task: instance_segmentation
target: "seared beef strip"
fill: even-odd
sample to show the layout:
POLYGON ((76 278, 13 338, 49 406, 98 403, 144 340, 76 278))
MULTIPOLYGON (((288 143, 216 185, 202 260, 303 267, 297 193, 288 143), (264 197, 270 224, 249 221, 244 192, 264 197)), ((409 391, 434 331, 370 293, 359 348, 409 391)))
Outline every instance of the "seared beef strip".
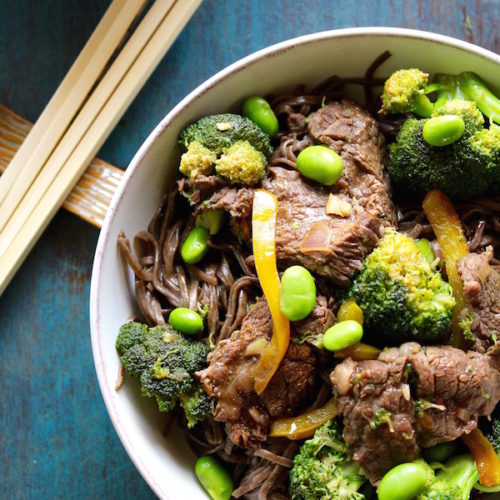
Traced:
POLYGON ((262 183, 263 187, 275 195, 278 201, 278 217, 276 235, 277 258, 280 264, 291 265, 298 263, 341 286, 349 286, 351 275, 360 270, 364 259, 376 245, 381 235, 380 220, 352 201, 352 210, 350 216, 344 217, 327 215, 325 209, 329 194, 328 190, 319 184, 306 181, 299 172, 279 167, 270 167, 268 176, 262 183))
POLYGON ((382 352, 377 360, 355 362, 349 359, 339 364, 331 374, 331 381, 338 398, 339 410, 344 419, 344 439, 353 447, 355 460, 362 466, 371 482, 376 484, 388 470, 399 463, 413 460, 418 456, 420 448, 455 439, 477 427, 477 417, 490 415, 500 399, 500 364, 497 358, 499 349, 495 348, 488 355, 475 352, 464 352, 450 346, 438 346, 422 347, 416 343, 406 343, 397 348, 392 348, 382 352))
MULTIPOLYGON (((272 335, 272 323, 270 311, 265 298, 260 298, 244 319, 240 330, 233 333, 229 339, 220 341, 215 349, 208 357, 209 367, 196 374, 205 390, 215 402, 214 419, 225 422, 227 432, 232 442, 241 447, 258 447, 267 437, 271 417, 275 418, 294 413, 301 406, 310 400, 316 380, 316 359, 313 348, 307 344, 297 344, 291 341, 287 353, 278 370, 261 396, 257 396, 253 388, 253 372, 258 361, 260 352, 272 335)), ((330 326, 333 322, 333 314, 326 309, 326 299, 319 297, 315 312, 319 326, 314 327, 312 318, 309 328, 316 329, 330 326)))
POLYGON ((493 257, 493 249, 490 245, 484 253, 471 253, 458 261, 457 268, 464 284, 464 290, 467 302, 466 306, 460 315, 461 319, 469 318, 472 322, 470 326, 470 330, 475 338, 473 349, 483 354, 494 342, 494 336, 500 336, 500 274, 489 265, 493 257))
POLYGON ((190 204, 196 206, 205 200, 209 198, 215 193, 225 187, 230 185, 228 181, 214 175, 209 176, 199 175, 193 179, 183 178, 177 181, 178 189, 180 193, 189 198, 190 204))
POLYGON ((178 181, 178 187, 179 191, 189 197, 190 204, 194 206, 194 214, 197 215, 206 210, 217 210, 221 209, 229 212, 231 217, 230 221, 231 231, 245 241, 250 241, 251 233, 250 225, 253 201, 253 189, 245 187, 237 187, 233 186, 227 181, 215 176, 208 176, 200 175, 193 179, 182 179, 178 181))
POLYGON ((385 140, 377 122, 368 112, 352 101, 344 100, 337 102, 333 102, 321 108, 311 115, 308 125, 308 132, 317 141, 327 145, 341 156, 343 164, 342 178, 337 185, 339 189, 352 197, 364 208, 379 217, 385 226, 395 226, 396 222, 395 210, 389 194, 390 190, 388 179, 384 172, 383 165, 385 150, 385 140))

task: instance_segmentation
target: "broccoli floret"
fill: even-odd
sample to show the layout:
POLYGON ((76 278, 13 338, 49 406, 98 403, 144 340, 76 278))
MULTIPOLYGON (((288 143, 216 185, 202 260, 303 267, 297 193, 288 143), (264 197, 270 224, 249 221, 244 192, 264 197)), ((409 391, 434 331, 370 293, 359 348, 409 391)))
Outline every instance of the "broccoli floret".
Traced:
POLYGON ((429 75, 415 68, 403 69, 395 72, 386 80, 382 96, 382 113, 414 113, 419 116, 426 117, 430 116, 433 110, 433 106, 429 99, 425 94, 429 75))
POLYGON ((139 377, 142 372, 148 364, 148 357, 143 342, 148 330, 147 325, 134 322, 126 322, 120 329, 116 342, 116 348, 121 358, 122 363, 126 368, 127 372, 134 377, 139 377))
MULTIPOLYGON (((394 143, 390 145, 390 159, 388 171, 398 196, 405 199, 420 200, 429 190, 439 189, 455 200, 465 200, 488 194, 497 194, 500 190, 500 129, 493 122, 500 123, 500 100, 488 89, 483 81, 473 73, 468 72, 457 75, 436 75, 435 82, 422 88, 425 83, 420 82, 419 92, 436 93, 436 100, 431 104, 432 112, 426 115, 407 108, 399 112, 413 111, 418 115, 422 116, 454 114, 464 118, 465 128, 463 136, 455 143, 442 147, 433 147, 423 139, 422 130, 427 120, 409 119, 403 124, 394 143), (490 124, 489 129, 484 129, 484 119, 481 112, 489 119, 490 124)), ((403 72, 399 77, 404 82, 399 85, 417 86, 416 78, 403 72)), ((403 70, 409 72, 414 70, 403 70)))
POLYGON ((130 321, 121 326, 116 342, 116 348, 119 353, 123 353, 130 348, 135 345, 142 342, 144 338, 148 331, 147 325, 140 323, 130 321))
POLYGON ((488 193, 495 194, 500 193, 500 127, 492 124, 489 129, 484 129, 475 134, 471 138, 471 147, 485 158, 488 162, 486 167, 487 171, 487 177, 489 185, 488 193))
POLYGON ((436 189, 443 190, 451 199, 464 200, 474 198, 499 189, 500 185, 500 133, 496 127, 481 130, 471 135, 464 134, 456 143, 443 147, 433 147, 423 139, 422 130, 427 120, 409 119, 403 123, 394 143, 389 146, 390 159, 387 169, 397 194, 401 198, 420 200, 429 190, 436 189))
POLYGON ((192 141, 188 146, 187 151, 182 156, 179 171, 188 177, 193 178, 201 174, 206 175, 210 175, 217 159, 217 155, 205 147, 198 141, 192 141))
POLYGON ((292 468, 289 474, 290 484, 289 490, 292 500, 321 500, 333 498, 340 500, 364 500, 364 495, 358 492, 365 480, 362 469, 353 461, 351 448, 343 441, 336 422, 331 420, 316 430, 314 436, 303 444, 294 459, 292 468))
POLYGON ((180 135, 180 142, 187 150, 193 141, 197 141, 206 148, 207 148, 219 157, 224 151, 232 146, 235 142, 242 141, 248 141, 256 150, 261 152, 266 158, 270 156, 272 151, 268 135, 259 127, 249 119, 236 114, 227 114, 210 115, 202 118, 185 128, 180 135))
POLYGON ((441 274, 432 267, 418 249, 414 240, 395 231, 388 230, 375 249, 365 260, 361 271, 354 281, 347 297, 355 300, 363 312, 366 330, 381 344, 389 343, 399 345, 406 340, 412 340, 423 343, 434 343, 440 341, 448 329, 455 303, 450 285, 442 279, 441 274))
POLYGON ((454 457, 448 460, 438 472, 434 475, 430 466, 428 466, 432 476, 424 492, 417 496, 415 500, 468 500, 472 489, 479 479, 479 475, 474 461, 471 455, 467 454, 454 457))
POLYGON ((184 411, 186 416, 188 428, 191 428, 198 423, 204 420, 207 416, 211 414, 211 408, 210 399, 201 386, 198 386, 193 393, 182 395, 180 397, 180 404, 184 411))
POLYGON ((437 74, 432 84, 428 84, 428 74, 416 68, 399 70, 394 73, 386 80, 382 96, 382 113, 413 113, 418 116, 427 118, 449 100, 460 99, 474 102, 481 112, 492 122, 500 124, 500 99, 494 95, 477 74, 470 72, 464 72, 457 75, 437 74), (435 93, 435 99, 433 103, 426 95, 435 93))
POLYGON ((174 330, 170 325, 166 325, 149 328, 139 323, 131 322, 125 324, 120 328, 116 342, 116 348, 127 373, 140 380, 142 394, 156 399, 160 411, 169 412, 176 406, 179 400, 185 399, 190 413, 185 412, 189 422, 199 421, 202 417, 202 412, 207 409, 207 404, 200 399, 198 411, 195 408, 194 400, 188 403, 187 398, 196 394, 197 389, 201 389, 193 377, 195 371, 203 369, 206 365, 206 359, 210 349, 204 343, 186 338, 174 330))
POLYGON ((238 141, 226 150, 216 162, 216 170, 217 174, 230 180, 230 183, 251 185, 256 183, 265 176, 266 168, 266 160, 263 154, 257 150, 247 141, 238 141))
POLYGON ((181 157, 180 171, 188 177, 193 178, 201 174, 208 175, 212 174, 214 165, 217 174, 228 179, 233 183, 251 185, 256 183, 265 176, 267 161, 272 152, 268 135, 259 127, 247 118, 234 114, 219 114, 202 118, 182 131, 180 135, 180 142, 187 150, 181 157))
POLYGON ((491 415, 489 419, 481 419, 479 423, 482 431, 493 447, 496 453, 500 456, 500 406, 497 406, 491 415))
POLYGON ((496 453, 500 456, 500 418, 494 418, 491 423, 491 427, 489 432, 486 436, 491 443, 496 453))

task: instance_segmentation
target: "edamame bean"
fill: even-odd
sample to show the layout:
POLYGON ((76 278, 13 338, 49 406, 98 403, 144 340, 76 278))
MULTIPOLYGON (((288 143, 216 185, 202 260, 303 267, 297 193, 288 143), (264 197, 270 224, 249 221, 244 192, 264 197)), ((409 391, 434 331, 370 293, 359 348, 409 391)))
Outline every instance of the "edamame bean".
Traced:
POLYGON ((420 252, 427 262, 431 265, 433 264, 436 258, 434 252, 430 243, 428 239, 422 238, 424 239, 419 239, 416 243, 416 245, 420 252))
POLYGON ((379 500, 409 500, 413 498, 424 490, 428 477, 426 467, 422 464, 412 462, 400 464, 388 471, 382 479, 377 490, 379 500))
POLYGON ((207 243, 209 236, 209 230, 203 227, 194 227, 189 233, 181 248, 181 255, 183 260, 188 264, 196 264, 205 256, 209 249, 207 243))
POLYGON ((202 486, 213 500, 229 500, 232 494, 233 488, 231 477, 215 458, 211 456, 202 456, 197 461, 195 467, 195 472, 198 479, 202 486))
POLYGON ((301 151, 297 158, 297 169, 306 177, 325 185, 329 186, 338 181, 342 173, 342 161, 339 155, 327 147, 318 145, 316 146, 310 146, 301 151))
POLYGON ((330 351, 336 351, 344 349, 353 345, 360 341, 363 335, 363 328, 357 321, 351 320, 346 320, 335 324, 326 331, 323 338, 323 346, 330 351))
POLYGON ((200 315, 191 309, 182 307, 177 307, 170 314, 168 322, 172 327, 180 332, 190 335, 195 335, 199 333, 203 330, 203 321, 200 315))
POLYGON ((422 132, 425 141, 432 146, 441 147, 449 145, 459 140, 463 135, 465 127, 464 121, 460 116, 454 115, 442 115, 428 119, 424 125, 422 132))
POLYGON ((309 315, 314 308, 316 303, 316 288, 314 280, 308 270, 301 266, 293 266, 285 270, 281 279, 280 296, 280 310, 286 318, 292 321, 298 321, 303 319, 309 315))
POLYGON ((361 325, 363 324, 363 313, 361 309, 358 305, 354 300, 347 300, 341 305, 337 314, 337 321, 342 322, 348 320, 353 320, 357 322, 361 325))
POLYGON ((279 128, 278 119, 268 103, 264 98, 258 96, 254 96, 246 99, 243 104, 243 115, 247 117, 260 127, 261 129, 271 137, 275 135, 279 128))
POLYGON ((423 455, 427 462, 444 462, 454 454, 456 450, 456 445, 455 441, 451 441, 438 444, 432 447, 428 448, 422 450, 423 455))
POLYGON ((221 209, 221 210, 210 210, 205 210, 196 217, 196 227, 203 227, 209 230, 211 235, 217 234, 222 228, 225 216, 225 211, 221 209))

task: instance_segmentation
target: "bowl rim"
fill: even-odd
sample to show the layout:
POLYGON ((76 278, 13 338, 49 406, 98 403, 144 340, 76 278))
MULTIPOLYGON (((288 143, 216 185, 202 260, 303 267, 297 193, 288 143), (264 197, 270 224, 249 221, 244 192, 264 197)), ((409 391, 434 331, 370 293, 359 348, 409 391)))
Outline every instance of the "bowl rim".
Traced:
POLYGON ((112 403, 111 390, 106 378, 103 359, 98 340, 100 336, 100 319, 98 308, 100 297, 100 287, 104 252, 110 242, 110 226, 122 198, 130 182, 149 150, 173 120, 187 108, 192 102, 222 81, 234 74, 250 66, 261 59, 274 56, 299 46, 326 40, 352 37, 377 36, 414 39, 428 41, 464 50, 489 61, 495 62, 500 65, 500 55, 476 45, 452 37, 431 32, 404 28, 386 27, 362 27, 330 30, 313 33, 293 38, 268 46, 240 59, 221 70, 194 89, 185 97, 162 119, 145 140, 129 164, 109 206, 99 237, 94 258, 91 280, 89 309, 90 317, 90 329, 93 359, 100 390, 109 416, 116 432, 129 457, 145 481, 157 496, 169 499, 135 451, 133 442, 122 424, 112 403))

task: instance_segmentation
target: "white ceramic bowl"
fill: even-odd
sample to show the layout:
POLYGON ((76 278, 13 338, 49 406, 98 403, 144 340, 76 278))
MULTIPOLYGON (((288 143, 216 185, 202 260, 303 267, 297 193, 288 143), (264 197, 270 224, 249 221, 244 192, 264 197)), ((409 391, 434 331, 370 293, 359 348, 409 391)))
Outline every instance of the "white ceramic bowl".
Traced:
POLYGON ((114 347, 118 327, 136 312, 133 296, 130 290, 131 279, 118 255, 116 243, 118 233, 122 230, 130 237, 147 226, 169 183, 176 174, 179 156, 176 144, 179 131, 187 124, 201 116, 236 109, 246 96, 293 89, 299 83, 316 84, 333 74, 344 76, 361 76, 374 58, 387 49, 393 55, 381 68, 380 77, 402 67, 418 67, 429 72, 458 72, 462 70, 473 70, 486 79, 493 89, 500 91, 500 56, 462 41, 430 33, 395 28, 362 28, 331 31, 306 36, 279 43, 243 59, 220 72, 200 86, 179 103, 155 128, 133 159, 113 199, 99 238, 92 276, 90 310, 92 346, 98 380, 109 415, 125 449, 148 484, 161 499, 206 499, 194 476, 194 456, 179 432, 171 432, 166 440, 162 435, 161 420, 153 401, 140 396, 137 386, 128 383, 117 393, 114 388, 120 362, 114 347))

